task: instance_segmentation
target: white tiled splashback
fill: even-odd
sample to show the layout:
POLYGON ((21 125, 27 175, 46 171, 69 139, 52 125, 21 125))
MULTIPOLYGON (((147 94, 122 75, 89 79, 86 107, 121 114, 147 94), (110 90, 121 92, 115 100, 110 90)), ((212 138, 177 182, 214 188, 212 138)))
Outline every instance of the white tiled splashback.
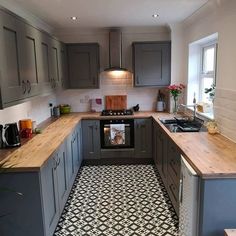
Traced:
POLYGON ((104 96, 109 95, 127 95, 127 108, 130 108, 138 104, 140 105, 140 110, 145 111, 155 110, 158 91, 158 88, 146 88, 142 87, 138 88, 133 86, 133 77, 131 73, 127 73, 123 76, 116 76, 109 72, 102 72, 100 76, 100 89, 81 89, 67 90, 57 95, 57 102, 61 104, 62 103, 71 104, 73 112, 84 112, 90 110, 90 104, 89 100, 93 98, 103 98, 103 108, 104 106, 104 96))
POLYGON ((235 127, 236 121, 236 92, 235 90, 223 89, 217 89, 216 92, 216 97, 214 103, 214 112, 215 118, 219 126, 219 128, 222 134, 226 136, 235 141, 236 141, 236 125, 235 127))
POLYGON ((56 102, 56 98, 54 94, 49 96, 37 97, 27 102, 7 108, 3 110, 0 110, 0 124, 4 124, 8 123, 17 122, 21 119, 24 119, 29 118, 36 121, 37 123, 38 124, 51 116, 50 112, 49 103, 53 103, 55 106, 56 102))

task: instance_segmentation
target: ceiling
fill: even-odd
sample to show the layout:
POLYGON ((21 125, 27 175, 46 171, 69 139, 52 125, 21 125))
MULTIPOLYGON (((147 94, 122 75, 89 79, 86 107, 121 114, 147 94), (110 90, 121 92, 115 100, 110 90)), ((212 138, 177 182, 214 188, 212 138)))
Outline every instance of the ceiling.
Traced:
POLYGON ((164 25, 182 21, 206 3, 209 0, 7 0, 17 3, 24 8, 43 20, 54 28, 73 28, 81 27, 92 28, 111 27, 146 26, 164 25), (77 16, 78 20, 73 22, 70 18, 72 16, 77 16), (159 18, 153 18, 151 14, 159 14, 159 18))

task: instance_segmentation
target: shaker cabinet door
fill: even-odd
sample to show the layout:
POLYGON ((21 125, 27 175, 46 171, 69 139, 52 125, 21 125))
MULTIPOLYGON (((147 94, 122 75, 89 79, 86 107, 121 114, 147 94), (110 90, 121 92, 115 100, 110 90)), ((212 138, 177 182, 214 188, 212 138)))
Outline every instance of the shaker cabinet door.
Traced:
POLYGON ((43 206, 44 218, 46 235, 53 235, 53 233, 55 229, 59 219, 60 215, 59 201, 58 194, 58 185, 56 169, 57 169, 57 153, 51 157, 42 169, 41 172, 41 178, 42 194, 43 206))
POLYGON ((135 157, 138 158, 152 158, 152 123, 151 119, 135 119, 135 157))
POLYGON ((26 97, 30 97, 38 95, 40 93, 39 82, 39 52, 40 48, 39 35, 40 35, 38 30, 37 30, 33 27, 27 24, 26 23, 23 31, 21 35, 22 37, 22 45, 20 48, 20 61, 22 61, 23 65, 23 80, 25 81, 26 85, 26 94, 25 92, 26 97))
POLYGON ((69 194, 68 189, 68 181, 67 176, 68 178, 67 171, 67 161, 68 161, 66 153, 66 147, 65 143, 63 144, 62 144, 58 152, 57 163, 57 170, 58 188, 59 201, 60 213, 61 213, 67 200, 68 194, 69 194))
POLYGON ((68 56, 69 79, 69 88, 75 89, 78 88, 98 88, 99 86, 99 48, 98 44, 92 43, 90 44, 67 44, 68 56))
POLYGON ((18 103, 16 102, 21 99, 26 95, 27 85, 26 86, 27 81, 23 78, 23 65, 20 59, 20 48, 22 44, 22 39, 21 35, 24 28, 24 24, 17 19, 7 13, 0 10, 0 61, 1 90, 2 102, 2 107, 6 107, 10 104, 18 103))
POLYGON ((170 54, 170 42, 141 42, 139 43, 133 43, 133 55, 134 85, 138 87, 141 86, 166 86, 170 84, 170 67, 171 63, 170 54))
POLYGON ((94 121, 95 120, 82 120, 82 133, 83 141, 82 139, 83 145, 83 158, 86 159, 99 159, 100 157, 100 151, 101 147, 100 142, 100 124, 98 120, 94 121))

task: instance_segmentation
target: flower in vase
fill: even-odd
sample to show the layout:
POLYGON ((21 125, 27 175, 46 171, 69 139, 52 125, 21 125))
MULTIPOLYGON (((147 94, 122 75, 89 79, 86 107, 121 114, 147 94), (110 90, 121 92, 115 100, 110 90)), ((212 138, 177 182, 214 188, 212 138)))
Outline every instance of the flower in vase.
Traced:
POLYGON ((173 98, 175 103, 174 112, 178 111, 177 110, 177 104, 178 98, 183 91, 185 87, 186 86, 180 83, 179 85, 174 84, 169 86, 168 85, 168 89, 170 93, 173 98))

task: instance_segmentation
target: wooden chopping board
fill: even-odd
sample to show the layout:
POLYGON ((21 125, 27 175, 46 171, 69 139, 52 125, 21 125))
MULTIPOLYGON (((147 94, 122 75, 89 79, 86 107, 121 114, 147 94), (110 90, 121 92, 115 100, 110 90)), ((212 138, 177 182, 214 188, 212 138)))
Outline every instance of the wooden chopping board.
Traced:
POLYGON ((120 110, 127 109, 127 95, 113 95, 111 96, 105 96, 105 106, 107 110, 120 110))

